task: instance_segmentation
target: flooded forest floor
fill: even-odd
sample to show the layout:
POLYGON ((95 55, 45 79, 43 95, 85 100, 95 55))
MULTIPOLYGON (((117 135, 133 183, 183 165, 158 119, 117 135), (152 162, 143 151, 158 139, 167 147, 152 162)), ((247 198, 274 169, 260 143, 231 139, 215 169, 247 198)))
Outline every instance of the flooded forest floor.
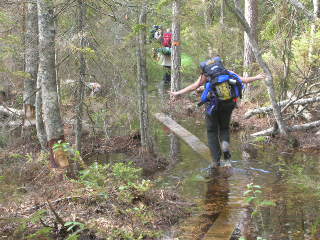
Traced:
MULTIPOLYGON (((83 153, 83 160, 87 166, 75 177, 60 170, 50 169, 48 165, 48 156, 40 153, 40 148, 34 135, 29 139, 19 139, 12 145, 0 152, 0 239, 157 239, 172 226, 189 216, 196 204, 191 200, 180 195, 175 186, 157 187, 157 176, 167 170, 168 160, 160 154, 152 154, 142 157, 140 150, 140 142, 139 133, 135 132, 127 136, 120 136, 107 139, 98 136, 86 135, 83 140, 86 144, 83 153), (96 161, 95 156, 102 154, 106 157, 103 161, 96 161), (119 160, 112 159, 115 155, 120 155, 119 160)), ((277 137, 263 138, 262 144, 275 146, 279 152, 303 151, 314 154, 319 152, 320 138, 311 131, 292 133, 295 141, 290 141, 277 137)), ((244 144, 251 143, 247 134, 268 128, 274 123, 267 116, 254 116, 247 120, 243 119, 244 113, 254 105, 242 104, 233 112, 232 131, 241 132, 241 140, 244 144)), ((171 105, 164 112, 171 110, 177 119, 188 119, 198 124, 203 121, 202 110, 195 110, 192 103, 185 99, 171 105)), ((72 143, 74 138, 71 134, 65 137, 72 143)), ((66 125, 66 133, 70 126, 66 125)))

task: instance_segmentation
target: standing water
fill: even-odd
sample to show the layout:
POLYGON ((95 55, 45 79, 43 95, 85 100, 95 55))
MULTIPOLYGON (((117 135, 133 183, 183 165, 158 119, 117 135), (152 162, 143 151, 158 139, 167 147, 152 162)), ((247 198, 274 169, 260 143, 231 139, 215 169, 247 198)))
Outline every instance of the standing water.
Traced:
MULTIPOLYGON (((305 154, 283 153, 278 153, 270 147, 266 148, 259 144, 255 146, 259 150, 255 158, 244 160, 241 153, 242 145, 237 135, 232 136, 232 170, 224 171, 208 176, 206 169, 209 164, 208 160, 204 159, 176 136, 160 125, 158 143, 159 149, 170 161, 169 171, 162 177, 161 185, 177 186, 184 197, 197 205, 192 211, 192 216, 181 223, 178 227, 168 234, 167 239, 171 239, 178 234, 178 239, 237 239, 241 236, 245 239, 273 239, 277 240, 294 239, 319 239, 320 211, 319 203, 320 199, 320 188, 317 183, 319 178, 318 156, 309 156, 305 154), (231 226, 235 229, 233 236, 229 234, 231 226), (254 191, 249 191, 252 186, 254 191)), ((179 122, 184 127, 206 143, 205 125, 194 125, 195 119, 179 122)))

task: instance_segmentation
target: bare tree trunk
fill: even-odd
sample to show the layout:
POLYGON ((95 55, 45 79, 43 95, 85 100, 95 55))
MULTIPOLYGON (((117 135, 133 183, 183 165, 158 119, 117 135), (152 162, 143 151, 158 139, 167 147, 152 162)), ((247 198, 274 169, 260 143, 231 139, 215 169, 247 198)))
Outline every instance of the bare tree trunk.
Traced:
MULTIPOLYGON (((222 32, 226 31, 225 30, 225 7, 224 0, 220 0, 221 4, 220 2, 220 17, 219 21, 222 32)), ((224 54, 224 41, 220 41, 220 45, 218 50, 219 55, 223 56, 224 54)))
POLYGON ((172 39, 172 62, 171 67, 172 65, 171 78, 171 91, 176 91, 180 89, 181 87, 181 54, 180 50, 181 46, 180 39, 180 0, 175 0, 173 1, 172 10, 173 14, 172 25, 172 30, 173 34, 172 39))
POLYGON ((35 116, 35 108, 36 90, 36 86, 38 67, 39 58, 38 47, 38 23, 37 6, 35 0, 31 0, 25 4, 27 4, 26 29, 25 42, 26 49, 25 50, 25 72, 28 73, 28 77, 24 81, 24 90, 23 97, 24 103, 25 121, 32 121, 34 124, 35 116))
MULTIPOLYGON (((215 5, 216 0, 202 0, 205 6, 204 13, 204 17, 206 29, 209 30, 213 23, 213 17, 214 17, 213 13, 215 5)), ((213 55, 213 51, 210 41, 208 44, 208 51, 209 57, 212 57, 213 55)))
POLYGON ((47 139, 51 154, 51 161, 52 167, 64 167, 68 166, 68 160, 62 148, 54 149, 53 148, 55 144, 64 142, 64 132, 62 119, 60 113, 60 109, 58 101, 58 98, 55 67, 55 36, 54 17, 53 0, 38 0, 38 10, 39 32, 39 68, 38 77, 41 81, 41 88, 43 104, 42 106, 43 110, 44 123, 47 135, 47 139))
POLYGON ((317 22, 318 21, 320 17, 320 13, 319 0, 313 0, 313 12, 314 20, 311 26, 311 41, 309 49, 309 60, 313 65, 313 56, 318 56, 315 47, 315 42, 316 34, 318 29, 317 22))
MULTIPOLYGON (((153 146, 150 134, 148 101, 147 102, 148 94, 147 90, 148 84, 147 70, 146 63, 146 29, 144 28, 140 30, 138 37, 137 58, 137 76, 139 84, 139 104, 140 122, 140 126, 141 144, 143 150, 150 153, 153 152, 153 146)), ((142 7, 139 18, 139 24, 146 25, 147 12, 146 11, 147 5, 147 1, 145 1, 142 7)))
MULTIPOLYGON (((78 89, 76 105, 76 116, 75 135, 75 139, 76 149, 81 152, 81 148, 82 146, 81 142, 82 130, 82 126, 83 104, 84 91, 85 85, 84 86, 85 81, 86 65, 85 57, 83 51, 80 51, 79 55, 80 67, 80 76, 78 84, 78 89)), ((79 10, 79 22, 80 42, 80 49, 84 49, 85 46, 84 27, 86 12, 86 8, 83 0, 78 0, 79 10)))
MULTIPOLYGON (((35 96, 36 127, 37 133, 37 137, 43 151, 47 151, 48 144, 47 143, 47 136, 43 120, 42 102, 41 79, 38 75, 39 59, 39 43, 38 28, 39 30, 38 21, 38 11, 37 2, 35 1, 36 6, 34 6, 36 9, 37 18, 36 22, 37 26, 32 26, 36 28, 31 31, 35 32, 36 30, 36 39, 33 38, 31 41, 32 45, 34 48, 33 44, 37 43, 37 48, 32 50, 36 50, 37 56, 37 68, 36 75, 34 76, 36 80, 36 88, 33 90, 36 91, 35 96)), ((26 72, 28 68, 28 64, 26 64, 26 72)), ((32 69, 31 63, 30 65, 30 69, 32 69)), ((27 60, 27 53, 26 55, 26 62, 27 60)), ((32 4, 32 2, 28 4, 32 4)), ((28 40, 25 42, 29 42, 28 40)), ((34 59, 32 58, 32 60, 36 60, 34 59)))
MULTIPOLYGON (((245 0, 245 18, 247 21, 251 29, 252 35, 255 39, 257 42, 257 31, 258 9, 258 1, 256 0, 245 0)), ((255 61, 255 57, 253 51, 251 47, 249 38, 246 32, 244 32, 244 61, 243 65, 244 69, 243 76, 246 77, 251 74, 252 69, 252 65, 255 61)), ((244 98, 250 98, 251 84, 247 84, 244 98)))
POLYGON ((250 27, 247 22, 240 10, 237 8, 233 7, 229 0, 224 0, 227 6, 237 18, 240 23, 241 23, 249 37, 252 49, 253 49, 255 57, 261 67, 264 71, 267 77, 266 81, 265 82, 267 87, 270 100, 272 104, 273 109, 273 113, 274 115, 279 128, 279 131, 281 135, 286 136, 287 134, 286 125, 281 115, 281 111, 279 105, 277 104, 276 95, 273 82, 273 77, 271 72, 268 66, 264 60, 263 59, 257 43, 252 34, 250 27))
POLYGON ((221 0, 220 13, 220 20, 219 21, 221 25, 224 25, 224 21, 225 15, 224 17, 225 7, 224 0, 221 0))
POLYGON ((37 136, 41 146, 41 149, 45 151, 47 150, 47 136, 43 120, 42 101, 41 82, 41 77, 40 79, 38 75, 37 80, 37 84, 36 103, 36 122, 37 136))

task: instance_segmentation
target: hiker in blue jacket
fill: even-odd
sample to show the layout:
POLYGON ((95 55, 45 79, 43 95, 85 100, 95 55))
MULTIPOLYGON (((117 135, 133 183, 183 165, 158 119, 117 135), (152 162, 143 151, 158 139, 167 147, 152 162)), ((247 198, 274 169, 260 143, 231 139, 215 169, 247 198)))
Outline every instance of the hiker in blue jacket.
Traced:
POLYGON ((239 83, 248 83, 265 78, 265 74, 261 73, 253 77, 241 77, 231 71, 227 70, 223 67, 222 60, 220 57, 214 57, 200 64, 200 67, 202 71, 198 79, 193 83, 178 91, 170 92, 171 97, 175 98, 180 95, 193 91, 204 85, 207 87, 210 82, 216 81, 211 87, 215 91, 212 91, 214 96, 207 101, 206 122, 208 143, 213 159, 213 163, 211 167, 214 168, 220 165, 220 159, 223 153, 224 160, 226 161, 225 166, 231 166, 230 162, 231 156, 229 148, 230 142, 230 137, 229 128, 232 112, 236 105, 236 100, 235 96, 231 96, 231 92, 228 97, 225 96, 226 90, 231 89, 229 84, 230 80, 238 79, 239 83), (219 68, 224 70, 216 75, 209 71, 214 71, 219 68), (229 79, 227 84, 223 79, 229 79), (221 83, 216 83, 221 80, 221 83))

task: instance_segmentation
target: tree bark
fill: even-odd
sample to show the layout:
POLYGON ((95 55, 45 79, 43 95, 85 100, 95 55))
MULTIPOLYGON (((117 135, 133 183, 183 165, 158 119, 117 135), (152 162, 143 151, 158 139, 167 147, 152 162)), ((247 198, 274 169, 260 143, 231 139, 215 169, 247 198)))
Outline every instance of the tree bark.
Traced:
POLYGON ((171 91, 176 91, 180 89, 181 89, 181 55, 180 48, 181 50, 180 35, 180 0, 175 0, 173 1, 172 10, 173 15, 172 20, 172 30, 173 34, 172 39, 172 62, 171 67, 172 65, 171 76, 171 91))
POLYGON ((148 80, 146 62, 146 27, 145 29, 147 14, 146 10, 147 6, 147 1, 145 1, 141 9, 139 20, 139 24, 144 27, 139 31, 138 37, 137 56, 137 76, 139 84, 139 103, 140 123, 140 127, 141 143, 143 151, 149 152, 149 153, 153 152, 153 146, 150 134, 149 117, 148 100, 147 102, 148 94, 147 90, 148 84, 148 80))
POLYGON ((42 104, 44 123, 48 142, 51 153, 51 163, 52 167, 64 167, 68 166, 63 149, 59 148, 56 152, 53 148, 55 144, 64 142, 64 132, 62 119, 60 113, 60 109, 58 101, 58 98, 55 67, 55 36, 54 17, 53 0, 38 0, 38 10, 39 32, 39 67, 38 78, 40 79, 43 105, 42 104))
MULTIPOLYGON (((83 103, 85 84, 84 86, 85 81, 86 65, 85 57, 83 51, 80 51, 79 54, 80 68, 80 72, 79 70, 80 75, 77 89, 78 89, 77 97, 76 102, 77 103, 76 108, 76 115, 75 136, 75 141, 76 149, 81 152, 82 144, 81 145, 82 133, 82 123, 83 107, 83 103)), ((81 37, 80 38, 80 48, 82 49, 86 48, 85 47, 84 26, 86 13, 86 8, 83 0, 78 0, 79 10, 79 32, 81 37)))
POLYGON ((261 67, 264 71, 267 77, 265 82, 267 87, 270 100, 272 104, 273 109, 273 113, 274 115, 279 128, 280 135, 287 136, 286 125, 281 115, 280 107, 278 106, 276 98, 276 95, 273 82, 273 77, 271 72, 266 62, 263 60, 259 47, 252 34, 251 29, 243 15, 239 9, 232 6, 229 0, 224 0, 227 6, 230 10, 237 18, 241 24, 244 28, 249 37, 251 46, 254 52, 255 57, 261 67))
MULTIPOLYGON (((252 37, 254 37, 257 42, 257 32, 258 10, 258 1, 256 0, 245 0, 245 18, 247 21, 251 29, 252 37)), ((250 44, 250 40, 248 35, 245 31, 244 34, 244 61, 243 66, 244 70, 243 75, 245 77, 251 75, 252 68, 252 64, 255 62, 255 58, 254 53, 250 44)), ((251 84, 247 84, 245 93, 244 97, 246 98, 250 98, 251 86, 251 84)))

